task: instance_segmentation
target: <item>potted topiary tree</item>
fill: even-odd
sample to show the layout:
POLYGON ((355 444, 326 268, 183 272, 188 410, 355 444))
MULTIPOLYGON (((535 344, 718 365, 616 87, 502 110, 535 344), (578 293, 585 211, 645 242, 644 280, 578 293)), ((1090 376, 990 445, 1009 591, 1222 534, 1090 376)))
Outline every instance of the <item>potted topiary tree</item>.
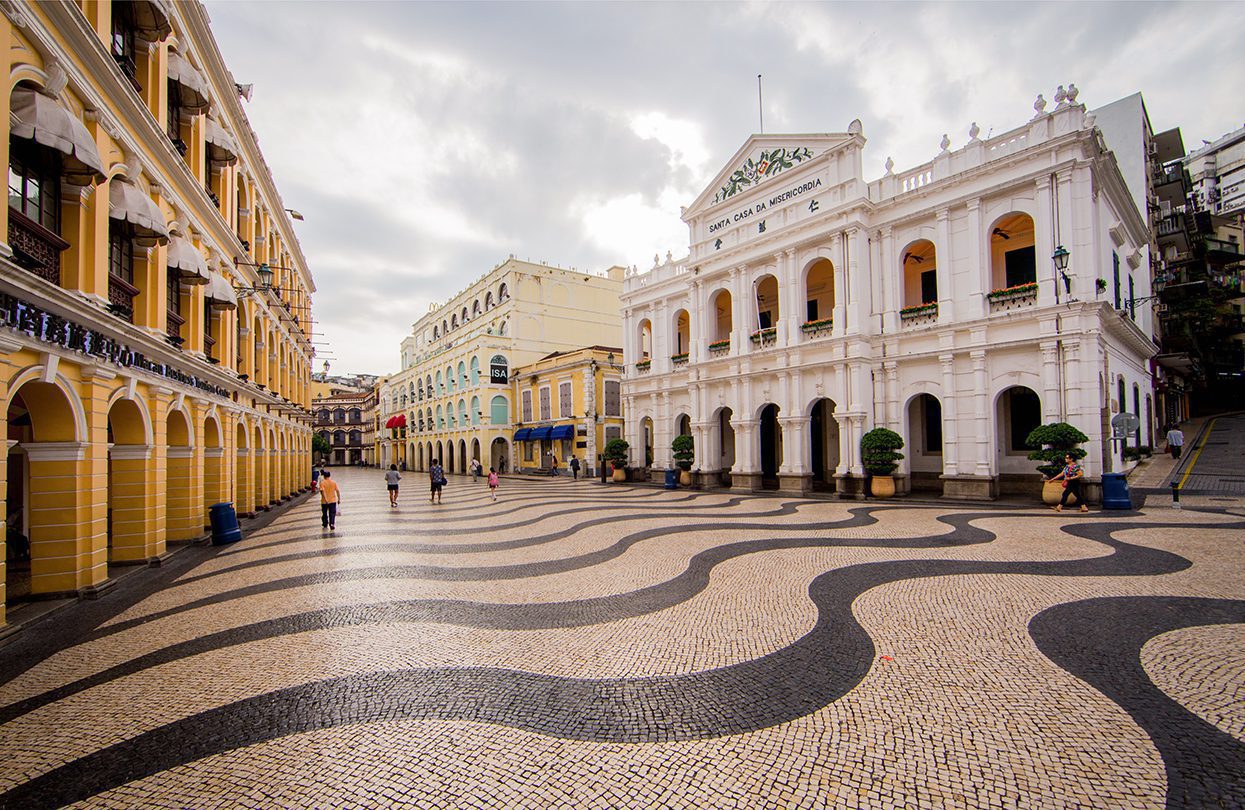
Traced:
POLYGON ((862 464, 871 477, 871 490, 874 497, 881 498, 889 498, 894 496, 895 490, 894 480, 892 474, 898 466, 896 462, 905 457, 896 451, 905 446, 902 438, 894 431, 879 426, 865 434, 861 440, 862 464))
POLYGON ((680 470, 680 484, 684 486, 690 486, 691 482, 690 470, 694 460, 694 440, 691 435, 683 434, 674 438, 672 445, 673 456, 676 465, 680 470))
POLYGON ((605 459, 611 463, 613 471, 613 481, 622 482, 626 480, 626 465, 629 455, 629 443, 620 438, 609 440, 604 451, 605 459))
MULTIPOLYGON (((1049 479, 1063 469, 1065 462, 1065 456, 1070 455, 1076 460, 1084 458, 1088 453, 1077 445, 1088 440, 1088 437, 1078 429, 1064 421, 1037 426, 1027 437, 1026 445, 1035 449, 1028 454, 1028 459, 1041 462, 1037 469, 1042 474, 1044 479, 1049 479)), ((1044 480, 1042 494, 1043 502, 1049 505, 1058 504, 1062 495, 1063 482, 1044 480)))

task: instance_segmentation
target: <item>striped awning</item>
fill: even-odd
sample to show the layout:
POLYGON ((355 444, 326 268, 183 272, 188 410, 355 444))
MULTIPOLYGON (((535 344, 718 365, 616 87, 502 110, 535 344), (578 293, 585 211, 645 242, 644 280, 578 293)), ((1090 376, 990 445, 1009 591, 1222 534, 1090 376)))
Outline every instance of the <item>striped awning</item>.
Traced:
POLYGON ((212 275, 201 252, 188 240, 179 236, 172 236, 169 243, 167 264, 169 268, 181 271, 181 279, 183 283, 194 285, 203 285, 211 283, 212 275))
POLYGON ((19 86, 11 93, 11 135, 53 148, 62 154, 62 175, 72 185, 88 186, 103 181, 106 176, 94 138, 80 120, 50 97, 19 86))

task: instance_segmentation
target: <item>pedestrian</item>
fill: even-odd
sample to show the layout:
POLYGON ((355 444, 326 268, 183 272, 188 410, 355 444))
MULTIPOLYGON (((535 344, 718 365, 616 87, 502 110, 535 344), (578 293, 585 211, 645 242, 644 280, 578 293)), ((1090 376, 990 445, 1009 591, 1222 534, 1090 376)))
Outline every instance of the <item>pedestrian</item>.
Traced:
POLYGON ((580 463, 577 457, 573 455, 569 462, 569 466, 573 474, 573 479, 578 480, 578 474, 581 468, 580 463))
POLYGON ((482 463, 477 459, 473 458, 470 465, 471 474, 473 483, 478 482, 478 478, 482 473, 482 463))
POLYGON ((326 470, 322 472, 320 487, 322 518, 322 527, 331 530, 335 530, 335 523, 341 501, 341 490, 335 481, 331 480, 331 474, 326 470))
POLYGON ((431 503, 441 503, 442 490, 447 482, 444 476, 444 471, 440 463, 439 459, 433 459, 430 471, 431 499, 431 503))
POLYGON ((399 487, 398 483, 402 477, 399 472, 396 464, 391 464, 390 469, 385 474, 385 478, 391 506, 396 508, 399 491, 399 487))
POLYGON ((1174 459, 1180 459, 1184 440, 1184 435, 1177 424, 1173 424, 1167 434, 1167 440, 1169 451, 1174 459))
POLYGON ((1059 504, 1051 508, 1057 512, 1061 512, 1067 503, 1069 495, 1075 496, 1081 512, 1089 512, 1088 508, 1084 501, 1082 490, 1083 469, 1076 462, 1072 455, 1068 454, 1065 457, 1065 466, 1061 472, 1049 480, 1062 480, 1064 488, 1059 504))
POLYGON ((311 474, 311 486, 312 492, 316 492, 318 489, 319 480, 321 476, 321 469, 313 465, 313 468, 311 474))
POLYGON ((490 467, 487 479, 488 486, 490 489, 493 502, 497 501, 497 491, 499 484, 499 478, 497 473, 493 467, 490 467))
POLYGON ((551 465, 551 475, 555 477, 558 475, 558 470, 559 462, 558 458, 556 454, 550 451, 551 465))

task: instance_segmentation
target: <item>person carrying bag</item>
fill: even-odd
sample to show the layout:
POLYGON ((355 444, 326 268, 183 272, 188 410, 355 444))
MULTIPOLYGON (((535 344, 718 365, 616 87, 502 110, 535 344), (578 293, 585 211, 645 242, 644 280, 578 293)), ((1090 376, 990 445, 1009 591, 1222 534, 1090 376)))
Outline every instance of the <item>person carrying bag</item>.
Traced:
POLYGON ((447 483, 444 473, 444 470, 441 465, 439 459, 434 459, 430 469, 431 503, 439 504, 441 502, 442 490, 447 483))

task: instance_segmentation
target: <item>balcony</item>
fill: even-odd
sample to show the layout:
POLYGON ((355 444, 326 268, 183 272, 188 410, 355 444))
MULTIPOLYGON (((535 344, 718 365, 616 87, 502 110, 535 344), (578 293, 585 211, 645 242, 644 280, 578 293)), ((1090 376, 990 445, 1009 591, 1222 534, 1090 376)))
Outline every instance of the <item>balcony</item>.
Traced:
POLYGON ((1188 185, 1187 174, 1181 164, 1177 163, 1166 167, 1154 175, 1154 191, 1157 196, 1174 204, 1181 204, 1186 200, 1188 185))
POLYGON ((832 318, 826 318, 806 322, 801 325, 801 331, 810 338, 829 336, 833 330, 833 323, 832 318))
POLYGON ((1037 282, 1033 282, 995 290, 987 294, 990 312, 992 313, 1009 311, 1032 306, 1036 304, 1038 288, 1037 282))
POLYGON ((651 360, 643 360, 636 363, 635 367, 637 374, 648 374, 651 370, 651 360))
POLYGON ((752 345, 761 348, 765 348, 776 345, 777 341, 777 328, 771 327, 754 331, 750 336, 750 341, 752 345))
POLYGON ((1234 262, 1243 258, 1238 243, 1211 237, 1204 237, 1204 243, 1207 260, 1218 264, 1234 262))
POLYGON ((11 207, 9 211, 8 242, 14 253, 14 258, 17 263, 32 273, 53 284, 60 285, 60 253, 70 245, 51 231, 36 223, 11 207))
POLYGON ((730 338, 725 339, 713 342, 708 345, 708 352, 711 357, 715 357, 725 355, 729 353, 731 345, 730 338))
POLYGON ((938 316, 938 304, 934 301, 905 308, 899 311, 902 328, 912 328, 936 323, 938 316))
POLYGON ((685 365, 689 362, 689 354, 685 352, 680 354, 672 355, 671 358, 672 366, 677 367, 685 365))
POLYGON ((166 332, 169 341, 176 345, 180 346, 183 340, 180 336, 180 328, 184 323, 184 319, 172 310, 167 310, 167 323, 166 332))
POLYGON ((138 289, 128 282, 114 275, 109 274, 109 285, 108 290, 109 310, 126 321, 133 322, 133 298, 139 293, 138 289))

